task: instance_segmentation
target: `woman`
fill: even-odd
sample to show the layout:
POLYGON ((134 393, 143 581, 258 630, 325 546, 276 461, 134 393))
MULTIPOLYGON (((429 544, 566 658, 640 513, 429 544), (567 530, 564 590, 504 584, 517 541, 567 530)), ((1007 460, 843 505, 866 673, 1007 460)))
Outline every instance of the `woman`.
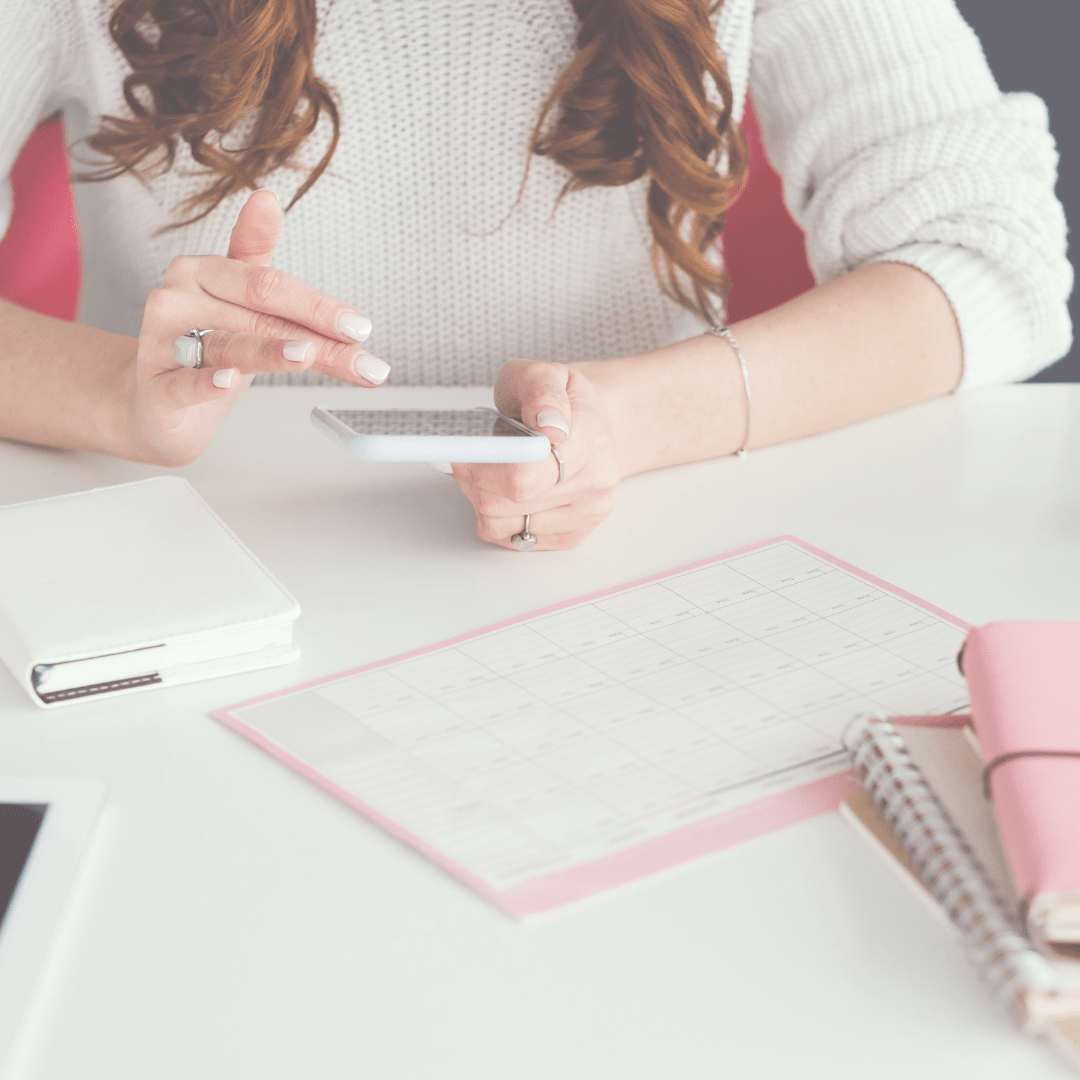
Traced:
POLYGON ((5 304, 0 314, 4 387, 0 435, 175 466, 195 457, 253 376, 284 383, 331 377, 354 383, 491 384, 500 407, 546 432, 563 460, 528 466, 454 466, 453 475, 476 509, 480 537, 506 547, 528 518, 542 549, 575 546, 607 515, 619 479, 637 472, 803 437, 965 387, 1025 377, 1063 354, 1069 343, 1064 223, 1053 193, 1055 154, 1039 99, 998 93, 978 43, 948 0, 648 0, 171 0, 121 0, 107 26, 97 0, 17 0, 0 34, 7 74, 0 128, 0 165, 5 173, 33 124, 59 108, 100 181, 77 186, 85 266, 81 324, 65 324, 5 304), (726 286, 713 254, 724 216, 744 180, 745 154, 736 126, 749 87, 820 285, 797 300, 733 326, 728 336, 707 332, 726 286), (199 370, 177 366, 176 340, 192 328, 208 329, 199 370))

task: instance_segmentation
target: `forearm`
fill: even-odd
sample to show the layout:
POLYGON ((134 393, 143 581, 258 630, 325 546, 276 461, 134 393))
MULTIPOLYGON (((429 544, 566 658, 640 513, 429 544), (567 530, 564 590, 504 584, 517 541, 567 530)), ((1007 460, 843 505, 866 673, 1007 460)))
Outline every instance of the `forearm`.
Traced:
MULTIPOLYGON (((749 447, 761 447, 827 431, 950 392, 960 380, 963 347, 948 299, 932 279, 906 264, 870 264, 776 308, 731 327, 747 360, 753 397, 753 419, 749 447)), ((609 411, 622 475, 729 454, 742 446, 746 431, 746 400, 740 370, 731 346, 722 338, 705 335, 639 356, 574 365, 597 387, 609 411)))
POLYGON ((0 437, 70 449, 85 450, 128 456, 130 439, 123 405, 125 381, 132 378, 137 340, 39 314, 0 300, 0 382, 0 437))

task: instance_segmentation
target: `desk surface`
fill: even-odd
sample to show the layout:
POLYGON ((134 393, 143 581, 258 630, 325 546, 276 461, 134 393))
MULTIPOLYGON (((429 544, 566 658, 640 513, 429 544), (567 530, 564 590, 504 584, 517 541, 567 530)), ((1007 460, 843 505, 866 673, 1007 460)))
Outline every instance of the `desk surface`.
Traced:
MULTIPOLYGON (((111 791, 84 877, 25 1042, 23 1076, 69 1080, 356 1077, 372 1080, 671 1080, 776 1078, 1069 1077, 1046 1050, 1015 1035, 993 1010, 955 945, 834 815, 825 816, 524 926, 515 923, 419 856, 207 716, 211 708, 448 637, 467 629, 777 534, 793 533, 974 623, 1016 617, 1080 619, 1080 386, 1022 386, 970 392, 797 444, 635 478, 624 485, 611 519, 579 551, 520 555, 475 540, 471 511, 451 481, 422 465, 361 466, 316 434, 306 422, 311 404, 472 405, 490 400, 485 390, 249 390, 201 460, 180 471, 300 600, 302 660, 288 667, 41 713, 0 668, 0 769, 7 774, 95 776, 111 791)), ((164 471, 103 458, 0 443, 0 504, 135 479, 164 471)))

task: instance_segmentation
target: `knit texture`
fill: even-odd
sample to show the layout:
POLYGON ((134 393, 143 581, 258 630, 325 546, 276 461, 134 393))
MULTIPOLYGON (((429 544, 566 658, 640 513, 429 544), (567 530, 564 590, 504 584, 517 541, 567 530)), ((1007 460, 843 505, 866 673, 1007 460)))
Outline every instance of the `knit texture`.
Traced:
MULTIPOLYGON (((274 264, 368 314, 376 328, 367 346, 392 364, 391 384, 490 385, 503 361, 515 357, 567 361, 636 354, 698 333, 700 321, 661 294, 652 273, 643 180, 629 186, 578 191, 557 202, 566 174, 548 159, 533 158, 521 201, 515 204, 528 161, 528 142, 545 96, 574 51, 577 20, 569 0, 319 0, 318 71, 340 99, 343 138, 329 170, 288 215, 274 264)), ((752 92, 768 153, 783 177, 786 202, 805 232, 811 265, 819 282, 874 261, 907 262, 934 277, 952 302, 964 342, 966 387, 1023 378, 1063 355, 1071 340, 1065 302, 1071 287, 1063 214, 1053 194, 1056 158, 1041 100, 998 92, 977 41, 947 0, 726 0, 715 23, 741 115, 747 88, 752 92)), ((76 186, 84 256, 81 321, 117 332, 137 334, 144 302, 176 254, 223 253, 243 196, 227 200, 202 222, 160 233, 204 181, 182 146, 174 169, 146 185, 131 177, 76 186)), ((123 61, 107 36, 104 0, 8 0, 0 30, 6 77, 0 93, 0 176, 4 176, 35 123, 61 107, 72 141, 91 133, 103 114, 123 115, 123 61)), ((264 181, 286 204, 302 181, 303 171, 282 169, 264 181)), ((316 161, 327 136, 325 125, 304 149, 302 163, 316 161)), ((260 378, 272 382, 320 382, 321 376, 301 373, 260 378)), ((5 227, 11 199, 0 187, 0 226, 5 227)))

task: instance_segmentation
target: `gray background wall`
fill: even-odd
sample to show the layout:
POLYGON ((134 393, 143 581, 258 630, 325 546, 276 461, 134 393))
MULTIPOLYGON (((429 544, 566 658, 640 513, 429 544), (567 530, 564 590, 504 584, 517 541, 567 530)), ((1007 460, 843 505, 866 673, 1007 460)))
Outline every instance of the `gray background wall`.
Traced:
MULTIPOLYGON (((980 37, 986 56, 1002 91, 1032 91, 1046 101, 1060 156, 1058 194, 1073 230, 1069 254, 1074 269, 1080 271, 1080 62, 1077 55, 1080 44, 1080 0, 956 0, 959 11, 980 37)), ((1080 345, 1075 344, 1068 356, 1035 377, 1032 381, 1061 382, 1080 382, 1080 345)), ((1070 305, 1074 328, 1080 328, 1080 289, 1074 289, 1070 305)))

